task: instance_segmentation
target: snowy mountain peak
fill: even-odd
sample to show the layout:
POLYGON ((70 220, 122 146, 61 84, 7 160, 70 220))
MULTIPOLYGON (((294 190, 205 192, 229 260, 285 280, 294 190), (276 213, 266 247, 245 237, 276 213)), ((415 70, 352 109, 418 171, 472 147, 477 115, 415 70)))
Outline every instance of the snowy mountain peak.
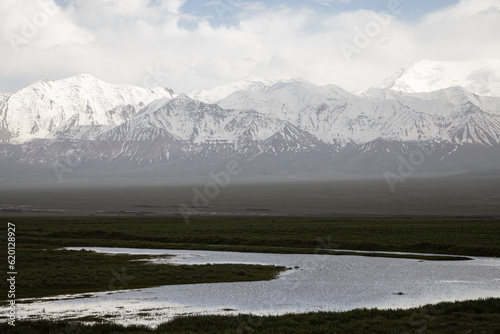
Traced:
POLYGON ((212 89, 208 90, 199 90, 191 92, 189 96, 197 100, 207 103, 216 103, 221 100, 225 98, 235 92, 240 91, 250 91, 255 92, 262 91, 270 87, 276 83, 281 81, 277 80, 264 78, 252 77, 248 77, 226 85, 218 86, 212 89))
POLYGON ((46 88, 51 88, 60 86, 65 85, 92 86, 99 85, 112 85, 98 79, 90 74, 79 74, 74 76, 54 81, 55 80, 45 79, 38 81, 31 85, 23 89, 46 88))
POLYGON ((194 110, 199 107, 203 108, 204 107, 199 105, 203 105, 203 102, 198 101, 191 98, 182 92, 181 94, 180 94, 174 98, 168 101, 167 104, 172 107, 181 110, 181 109, 188 110, 194 110))
POLYGON ((89 168, 106 166, 121 167, 128 172, 136 168, 161 166, 174 169, 184 175, 186 168, 206 164, 218 164, 226 159, 241 158, 257 154, 255 168, 261 168, 266 173, 273 173, 277 170, 304 172, 315 166, 339 166, 349 171, 356 165, 371 171, 389 170, 401 153, 405 158, 421 145, 430 142, 437 151, 431 160, 439 164, 444 161, 444 167, 465 162, 464 166, 485 166, 481 160, 491 159, 490 166, 498 166, 500 147, 500 97, 480 95, 486 91, 497 96, 498 61, 460 63, 423 61, 405 68, 378 89, 372 89, 360 95, 354 95, 335 85, 319 86, 302 79, 279 81, 257 78, 249 78, 196 95, 174 94, 169 88, 145 88, 107 83, 87 74, 56 81, 42 80, 13 94, 0 95, 0 141, 18 145, 0 145, 0 160, 18 163, 49 165, 61 157, 69 156, 76 150, 88 150, 86 157, 89 168))
POLYGON ((86 73, 82 73, 80 74, 79 74, 73 77, 74 78, 88 80, 98 80, 97 78, 90 74, 86 73))
POLYGON ((67 81, 65 82, 78 81, 95 82, 97 81, 101 83, 107 84, 107 83, 101 80, 100 80, 92 75, 87 73, 82 73, 71 77, 69 77, 58 81, 67 81))
POLYGON ((194 100, 187 95, 183 93, 180 94, 174 98, 174 100, 188 102, 192 101, 194 100))
POLYGON ((3 140, 14 143, 22 143, 37 138, 44 138, 56 132, 61 128, 67 128, 69 122, 74 126, 118 125, 125 121, 142 107, 157 99, 166 98, 170 99, 174 96, 172 91, 163 87, 155 88, 144 88, 127 85, 113 85, 100 80, 87 73, 56 81, 43 80, 5 97, 0 106, 0 119, 5 120, 0 125, 0 132, 3 140), (125 109, 120 107, 131 106, 135 110, 125 109))
POLYGON ((454 86, 460 86, 476 94, 486 96, 500 96, 500 59, 483 59, 485 60, 462 61, 449 62, 439 61, 423 60, 405 67, 400 70, 393 76, 387 79, 378 86, 379 89, 390 89, 409 93, 430 92, 454 86))

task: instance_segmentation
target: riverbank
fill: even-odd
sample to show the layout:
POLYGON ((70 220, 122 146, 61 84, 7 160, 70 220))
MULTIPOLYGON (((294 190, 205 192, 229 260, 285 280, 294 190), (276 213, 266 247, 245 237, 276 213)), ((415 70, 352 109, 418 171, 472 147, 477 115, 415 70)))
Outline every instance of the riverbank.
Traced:
MULTIPOLYGON (((405 310, 388 310, 364 309, 345 312, 313 313, 305 314, 257 317, 248 315, 228 316, 200 316, 180 317, 153 329, 143 326, 122 326, 107 322, 88 324, 72 321, 38 321, 34 322, 26 321, 16 323, 16 328, 4 323, 0 325, 0 332, 7 334, 21 333, 27 334, 66 333, 91 334, 125 333, 130 334, 191 334, 195 333, 216 334, 224 333, 229 334, 254 333, 266 334, 285 333, 305 334, 340 333, 346 334, 355 333, 392 333, 396 334, 411 333, 445 334, 466 333, 500 333, 500 298, 489 298, 480 300, 449 303, 441 303, 405 310)), ((90 321, 95 319, 86 319, 90 321)))
MULTIPOLYGON (((188 223, 183 218, 161 217, 12 217, 7 220, 16 225, 17 239, 18 297, 38 297, 74 293, 128 289, 174 284, 244 281, 255 281, 273 279, 284 267, 243 264, 217 264, 192 266, 188 269, 181 266, 155 266, 139 261, 140 257, 125 255, 112 256, 79 251, 63 251, 61 247, 87 246, 168 249, 186 249, 289 254, 335 254, 385 257, 385 256, 437 261, 457 259, 449 254, 495 257, 499 255, 500 219, 491 218, 383 217, 294 217, 191 217, 188 223), (353 252, 340 252, 344 249, 389 252, 421 252, 442 254, 443 259, 425 255, 391 254, 361 254, 353 252), (136 285, 131 278, 140 280, 141 284, 136 285), (155 279, 162 270, 161 279, 155 279), (170 284, 167 279, 168 275, 173 280, 170 284)), ((216 316, 214 322, 237 321, 237 317, 223 318, 216 316)), ((101 322, 103 318, 77 319, 101 322)), ((31 326, 27 323, 22 332, 29 333, 31 326)), ((44 324, 35 321, 33 331, 44 324)), ((276 317, 278 323, 289 320, 276 317)), ((75 320, 67 320, 65 326, 72 324, 75 320)), ((309 318, 315 319, 316 313, 309 318)), ((199 320, 205 321, 211 317, 199 320)))

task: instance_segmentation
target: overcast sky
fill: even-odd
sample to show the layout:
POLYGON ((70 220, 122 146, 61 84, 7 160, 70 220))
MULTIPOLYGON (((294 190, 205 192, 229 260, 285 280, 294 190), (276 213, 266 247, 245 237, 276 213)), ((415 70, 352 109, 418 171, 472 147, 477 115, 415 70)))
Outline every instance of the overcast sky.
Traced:
POLYGON ((12 92, 41 79, 56 80, 82 73, 89 73, 105 81, 113 83, 171 87, 177 92, 189 92, 194 89, 205 89, 251 76, 280 79, 303 78, 318 84, 335 84, 351 91, 363 90, 377 84, 407 64, 423 59, 450 61, 500 57, 500 0, 343 0, 273 1, 227 0, 56 0, 0 0, 0 92, 12 92))

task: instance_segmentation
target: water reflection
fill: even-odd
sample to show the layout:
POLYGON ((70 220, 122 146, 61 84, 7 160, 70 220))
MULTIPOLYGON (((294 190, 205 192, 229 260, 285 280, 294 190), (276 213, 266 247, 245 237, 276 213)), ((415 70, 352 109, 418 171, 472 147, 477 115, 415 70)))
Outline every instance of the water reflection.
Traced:
POLYGON ((153 326, 179 315, 196 314, 235 314, 239 313, 266 314, 278 314, 317 311, 341 311, 359 308, 405 308, 443 301, 474 299, 485 297, 500 297, 500 258, 476 258, 472 261, 426 261, 406 259, 321 255, 247 253, 229 252, 101 248, 84 248, 90 250, 113 253, 150 254, 171 254, 177 256, 161 260, 181 264, 236 263, 274 265, 296 268, 281 274, 278 279, 270 281, 166 286, 109 293, 98 293, 86 298, 46 301, 40 300, 30 304, 20 304, 18 308, 18 318, 39 317, 44 308, 43 318, 68 318, 86 315, 104 317, 122 324, 142 324, 153 326))

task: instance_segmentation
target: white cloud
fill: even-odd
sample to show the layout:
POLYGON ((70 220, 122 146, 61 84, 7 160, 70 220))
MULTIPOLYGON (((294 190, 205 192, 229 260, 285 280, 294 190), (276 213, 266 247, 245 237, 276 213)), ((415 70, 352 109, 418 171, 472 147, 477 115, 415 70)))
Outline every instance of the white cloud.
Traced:
POLYGON ((266 7, 264 3, 262 2, 242 2, 238 4, 237 5, 237 6, 244 9, 244 10, 255 11, 260 11, 266 9, 266 7))
POLYGON ((459 60, 483 58, 498 58, 500 54, 500 41, 497 36, 500 29, 500 5, 498 1, 486 0, 479 1, 463 0, 458 4, 437 12, 428 15, 412 33, 413 41, 418 48, 418 52, 423 58, 428 54, 432 57, 439 59, 459 60))
POLYGON ((500 9, 500 3, 496 0, 462 0, 457 4, 441 10, 431 13, 425 18, 424 23, 428 24, 431 23, 454 22, 464 19, 466 20, 479 15, 487 15, 490 13, 497 14, 500 9))
POLYGON ((350 0, 313 0, 316 2, 321 5, 327 6, 331 5, 335 3, 348 4, 352 1, 350 0))
POLYGON ((91 73, 104 80, 115 83, 143 84, 152 69, 162 72, 157 84, 172 86, 178 92, 211 87, 225 82, 239 79, 248 75, 280 78, 301 77, 320 84, 334 83, 349 90, 361 90, 378 83, 402 66, 421 59, 454 60, 497 57, 500 53, 500 42, 496 36, 500 28, 500 12, 494 0, 463 0, 458 4, 430 14, 417 24, 409 24, 399 20, 397 15, 392 16, 389 24, 383 24, 377 20, 374 12, 366 10, 337 14, 317 13, 307 9, 296 10, 284 5, 266 8, 263 3, 254 4, 248 9, 249 3, 238 1, 240 14, 227 11, 226 15, 238 15, 239 25, 211 27, 207 17, 196 17, 182 13, 183 0, 163 0, 152 3, 148 0, 73 0, 39 28, 37 33, 18 46, 18 53, 14 52, 8 33, 22 34, 23 22, 33 20, 33 16, 41 10, 37 2, 29 0, 1 0, 0 5, 0 53, 3 59, 0 63, 0 91, 10 91, 14 85, 21 86, 43 78, 57 79, 80 73, 91 73), (372 36, 367 44, 347 62, 340 47, 344 43, 354 45, 357 36, 367 28, 372 36), (186 19, 195 25, 188 30, 178 24, 186 19))

